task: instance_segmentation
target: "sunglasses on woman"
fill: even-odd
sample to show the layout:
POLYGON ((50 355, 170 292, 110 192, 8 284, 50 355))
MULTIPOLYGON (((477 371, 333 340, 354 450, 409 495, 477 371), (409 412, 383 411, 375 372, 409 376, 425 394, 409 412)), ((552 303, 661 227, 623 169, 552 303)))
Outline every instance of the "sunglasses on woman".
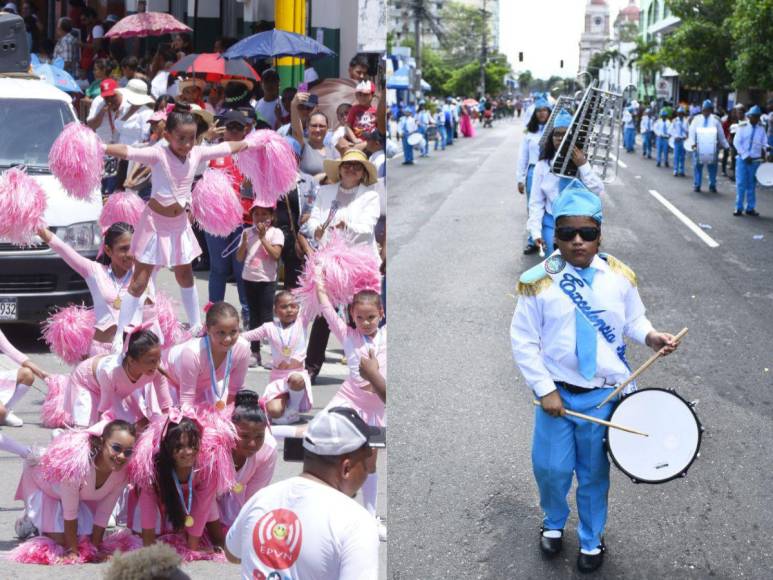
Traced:
POLYGON ((578 233, 583 241, 589 242, 597 240, 600 234, 600 228, 594 227, 582 227, 578 228, 564 227, 556 228, 556 237, 560 240, 566 242, 572 241, 578 233))
POLYGON ((342 163, 341 164, 341 168, 345 168, 351 170, 364 170, 364 168, 362 164, 358 162, 344 162, 342 163))
POLYGON ((125 448, 120 445, 116 443, 110 443, 110 447, 112 451, 115 455, 119 455, 122 453, 127 459, 131 457, 133 453, 133 448, 125 448))

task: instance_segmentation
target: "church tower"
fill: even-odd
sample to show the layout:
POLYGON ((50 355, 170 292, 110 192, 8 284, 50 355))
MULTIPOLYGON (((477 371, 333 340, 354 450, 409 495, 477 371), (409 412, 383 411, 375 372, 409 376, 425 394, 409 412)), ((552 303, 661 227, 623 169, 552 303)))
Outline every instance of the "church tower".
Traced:
POLYGON ((585 13, 584 28, 579 45, 579 71, 583 71, 587 68, 590 58, 597 53, 603 51, 610 35, 610 24, 609 7, 606 0, 587 0, 585 13))

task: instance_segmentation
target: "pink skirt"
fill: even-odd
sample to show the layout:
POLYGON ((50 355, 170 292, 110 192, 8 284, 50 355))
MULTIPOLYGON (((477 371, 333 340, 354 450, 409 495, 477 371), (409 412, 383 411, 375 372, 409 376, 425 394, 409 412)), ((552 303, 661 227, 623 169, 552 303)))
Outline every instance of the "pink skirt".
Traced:
MULTIPOLYGON (((25 500, 26 506, 26 513, 37 529, 43 533, 64 533, 64 523, 62 503, 60 499, 48 495, 41 490, 36 490, 25 500)), ((96 503, 87 501, 81 500, 78 507, 78 535, 87 535, 92 533, 96 503)))
POLYGON ((270 376, 270 381, 266 388, 262 397, 264 401, 268 402, 284 394, 288 394, 289 388, 287 380, 291 374, 298 374, 302 376, 305 384, 305 396, 299 407, 299 412, 306 412, 312 409, 313 405, 313 401, 312 388, 309 373, 303 368, 298 369, 272 369, 270 376))
POLYGON ((364 390, 354 385, 347 379, 336 394, 327 405, 326 409, 339 406, 351 408, 357 411, 365 422, 372 426, 382 427, 386 426, 386 411, 384 402, 376 394, 364 390))
POLYGON ((0 371, 0 402, 4 405, 8 402, 15 392, 17 385, 17 380, 18 370, 6 370, 4 371, 0 371))
POLYGON ((137 261, 144 264, 168 267, 189 264, 202 253, 189 221, 187 213, 183 213, 175 217, 162 216, 146 206, 141 215, 133 236, 131 249, 137 261))

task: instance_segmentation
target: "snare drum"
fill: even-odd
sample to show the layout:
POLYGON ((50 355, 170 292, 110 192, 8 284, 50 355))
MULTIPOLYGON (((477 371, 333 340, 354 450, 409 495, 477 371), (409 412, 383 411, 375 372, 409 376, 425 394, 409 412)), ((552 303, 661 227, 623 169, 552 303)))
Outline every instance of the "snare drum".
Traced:
POLYGON ((756 178, 759 184, 764 187, 773 187, 773 162, 764 162, 758 167, 756 174, 756 178))
POLYGON ((698 457, 703 429, 692 405, 672 391, 661 389, 646 389, 629 394, 618 404, 609 420, 643 432, 650 436, 645 437, 614 429, 608 429, 606 440, 607 451, 614 464, 635 483, 664 483, 678 477, 684 477, 694 460, 698 457))

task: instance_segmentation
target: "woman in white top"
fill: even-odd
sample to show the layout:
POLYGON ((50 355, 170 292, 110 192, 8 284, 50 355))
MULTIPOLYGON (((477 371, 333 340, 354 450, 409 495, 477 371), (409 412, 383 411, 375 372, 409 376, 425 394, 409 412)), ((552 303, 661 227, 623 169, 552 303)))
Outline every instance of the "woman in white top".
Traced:
MULTIPOLYGON (((551 106, 547 100, 541 98, 536 101, 533 112, 526 126, 521 145, 516 175, 518 191, 521 195, 526 193, 528 207, 529 202, 534 169, 539 158, 539 143, 543 135, 545 124, 550 116, 551 106)), ((537 251, 537 246, 530 234, 523 254, 531 254, 537 251)))
POLYGON ((291 116, 292 134, 294 138, 301 146, 300 170, 314 177, 315 181, 321 182, 325 176, 324 161, 328 159, 336 159, 340 156, 334 145, 327 139, 329 124, 325 114, 318 111, 311 114, 308 123, 308 137, 304 136, 303 124, 299 110, 301 107, 310 108, 309 93, 297 92, 291 103, 291 116))

